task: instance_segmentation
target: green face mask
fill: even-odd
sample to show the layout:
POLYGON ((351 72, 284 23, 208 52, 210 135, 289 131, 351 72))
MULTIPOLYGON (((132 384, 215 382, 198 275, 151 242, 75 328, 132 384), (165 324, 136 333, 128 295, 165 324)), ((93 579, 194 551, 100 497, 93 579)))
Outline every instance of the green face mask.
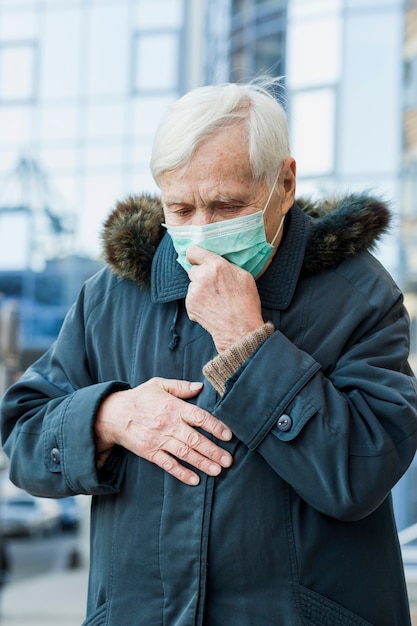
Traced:
POLYGON ((264 210, 240 217, 202 225, 170 226, 163 224, 166 228, 172 239, 174 247, 178 255, 177 260, 187 273, 191 266, 186 257, 186 251, 190 245, 194 244, 217 254, 223 257, 230 262, 249 272, 255 278, 261 273, 269 259, 273 250, 275 241, 282 228, 285 216, 282 219, 271 244, 267 242, 264 225, 263 215, 269 204, 270 199, 275 188, 274 184, 265 206, 264 210))

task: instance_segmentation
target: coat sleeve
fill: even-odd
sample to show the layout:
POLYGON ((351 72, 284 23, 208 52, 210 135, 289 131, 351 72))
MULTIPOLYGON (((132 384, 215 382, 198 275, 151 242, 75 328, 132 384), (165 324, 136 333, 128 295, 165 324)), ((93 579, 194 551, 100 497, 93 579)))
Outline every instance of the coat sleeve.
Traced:
POLYGON ((65 319, 58 339, 45 355, 29 368, 22 378, 7 391, 1 402, 1 430, 3 447, 10 460, 10 478, 15 484, 36 495, 52 497, 58 497, 74 494, 103 494, 118 491, 123 473, 125 452, 115 448, 104 469, 99 472, 96 467, 96 450, 93 432, 93 423, 98 406, 104 397, 113 391, 128 388, 127 384, 122 381, 97 382, 92 380, 86 353, 84 295, 84 289, 65 319))
MULTIPOLYGON (((346 346, 326 372, 313 351, 301 349, 277 329, 227 382, 225 393, 213 413, 229 426, 243 443, 260 454, 280 477, 284 480, 310 505, 324 514, 346 521, 362 519, 380 505, 412 461, 417 446, 417 396, 416 381, 408 365, 409 323, 400 292, 395 288, 389 297, 379 298, 378 303, 358 305, 345 338, 346 346)), ((323 340, 332 330, 326 327, 326 317, 322 310, 323 322, 314 317, 314 326, 322 325, 323 340)))

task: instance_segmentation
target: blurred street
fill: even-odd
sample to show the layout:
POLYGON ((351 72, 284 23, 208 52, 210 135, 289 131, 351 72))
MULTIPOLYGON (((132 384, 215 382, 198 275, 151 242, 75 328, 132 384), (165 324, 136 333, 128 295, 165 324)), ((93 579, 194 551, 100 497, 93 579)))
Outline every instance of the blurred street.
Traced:
POLYGON ((87 588, 87 568, 83 567, 73 570, 61 570, 39 575, 17 582, 11 582, 3 591, 1 599, 0 618, 0 626, 80 626, 84 619, 87 588))
POLYGON ((78 533, 63 533, 59 532, 51 536, 35 538, 12 538, 3 540, 5 544, 10 562, 11 571, 10 574, 10 583, 19 582, 28 578, 50 572, 55 572, 73 568, 77 565, 78 533))
MULTIPOLYGON (((68 561, 75 537, 60 536, 41 540, 32 540, 29 546, 27 541, 13 542, 10 550, 15 560, 15 567, 10 583, 4 588, 0 601, 0 626, 81 626, 85 616, 85 606, 87 590, 88 569, 85 563, 77 567, 68 566, 68 561), (45 571, 46 566, 49 570, 45 571)), ((417 626, 417 605, 412 609, 413 626, 417 626)))
POLYGON ((65 533, 61 532, 48 537, 7 539, 7 550, 11 565, 10 578, 2 593, 0 601, 0 625, 5 626, 62 626, 80 626, 84 618, 87 587, 87 567, 82 565, 79 550, 79 537, 77 532, 65 533))
POLYGON ((14 537, 3 538, 8 557, 10 570, 8 583, 1 589, 0 601, 0 626, 80 626, 84 620, 87 591, 88 569, 89 508, 90 498, 79 495, 77 499, 80 515, 77 525, 65 530, 59 529, 34 536, 14 537))

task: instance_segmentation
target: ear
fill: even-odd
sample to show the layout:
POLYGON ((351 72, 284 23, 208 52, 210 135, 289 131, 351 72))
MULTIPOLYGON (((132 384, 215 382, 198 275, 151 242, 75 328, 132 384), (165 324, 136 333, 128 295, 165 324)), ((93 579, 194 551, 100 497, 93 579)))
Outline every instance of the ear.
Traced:
POLYGON ((281 210, 284 215, 289 211, 293 204, 295 199, 296 183, 296 162, 294 158, 290 157, 284 161, 282 165, 279 180, 279 188, 282 195, 282 199, 281 210))

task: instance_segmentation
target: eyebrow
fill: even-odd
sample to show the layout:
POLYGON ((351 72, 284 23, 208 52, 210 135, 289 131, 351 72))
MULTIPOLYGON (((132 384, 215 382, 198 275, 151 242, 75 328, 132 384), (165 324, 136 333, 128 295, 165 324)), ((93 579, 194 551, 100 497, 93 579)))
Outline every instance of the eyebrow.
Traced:
MULTIPOLYGON (((215 208, 220 205, 229 204, 239 204, 243 205, 248 203, 249 199, 244 197, 235 195, 231 196, 226 196, 221 194, 216 198, 210 201, 206 206, 210 209, 215 208)), ((191 207, 195 205, 180 199, 172 199, 164 200, 163 203, 166 207, 171 208, 177 206, 191 207)))
POLYGON ((234 203, 243 203, 248 202, 248 198, 241 195, 237 195, 229 196, 220 195, 219 198, 210 203, 211 204, 216 204, 221 203, 219 204, 234 203))

